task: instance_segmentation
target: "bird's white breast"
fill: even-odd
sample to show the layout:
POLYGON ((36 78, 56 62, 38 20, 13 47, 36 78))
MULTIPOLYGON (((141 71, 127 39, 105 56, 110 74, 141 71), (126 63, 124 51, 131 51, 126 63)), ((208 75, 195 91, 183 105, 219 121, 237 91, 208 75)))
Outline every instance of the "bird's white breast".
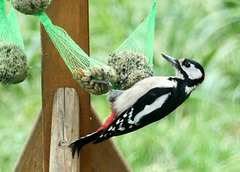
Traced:
POLYGON ((113 102, 113 108, 118 115, 122 113, 127 109, 136 103, 137 100, 144 95, 150 90, 153 88, 159 87, 162 88, 172 88, 178 86, 176 85, 178 84, 173 81, 168 80, 168 77, 150 77, 140 81, 137 83, 132 87, 127 90, 121 95, 117 98, 115 102, 113 102))

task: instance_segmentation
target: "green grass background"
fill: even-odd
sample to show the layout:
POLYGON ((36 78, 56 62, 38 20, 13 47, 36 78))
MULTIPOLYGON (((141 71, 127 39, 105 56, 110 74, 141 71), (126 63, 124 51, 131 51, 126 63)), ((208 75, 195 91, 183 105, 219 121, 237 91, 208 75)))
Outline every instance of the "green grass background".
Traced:
MULTIPOLYGON (((199 61, 205 67, 206 78, 202 85, 194 91, 188 100, 174 112, 162 120, 133 133, 114 138, 134 172, 236 172, 240 171, 240 60, 240 0, 204 0, 200 1, 170 0, 157 2, 154 50, 154 71, 155 75, 163 76, 174 75, 174 71, 168 62, 161 58, 161 53, 165 53, 177 58, 189 58, 199 61)), ((39 23, 36 17, 28 16, 17 13, 21 28, 30 67, 28 79, 19 85, 0 85, 0 172, 6 172, 11 171, 21 151, 35 119, 41 109, 41 61, 39 23)), ((135 29, 149 12, 153 4, 153 0, 146 1, 140 0, 118 0, 106 1, 90 0, 90 36, 91 56, 106 62, 109 53, 116 49, 135 29)), ((106 100, 106 95, 101 96, 92 96, 92 101, 104 121, 109 114, 109 104, 106 100)))

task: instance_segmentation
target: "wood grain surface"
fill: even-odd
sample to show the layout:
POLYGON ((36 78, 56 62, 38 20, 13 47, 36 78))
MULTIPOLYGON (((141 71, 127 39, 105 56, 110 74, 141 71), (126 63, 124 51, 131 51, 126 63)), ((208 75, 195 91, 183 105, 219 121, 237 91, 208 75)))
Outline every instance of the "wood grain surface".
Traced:
MULTIPOLYGON (((80 108, 80 135, 87 135, 90 131, 90 124, 89 126, 90 118, 90 97, 88 93, 84 91, 74 79, 72 75, 48 36, 43 27, 41 27, 42 56, 42 101, 43 123, 43 144, 44 168, 45 172, 49 170, 50 141, 51 135, 52 112, 53 98, 55 93, 58 88, 62 88, 67 87, 74 88, 77 92, 79 96, 80 108)), ((53 24, 63 28, 80 47, 89 55, 89 37, 88 4, 88 0, 53 0, 46 12, 53 24)), ((81 151, 81 156, 85 157, 81 161, 81 171, 87 172, 92 171, 91 162, 91 150, 90 146, 86 146, 85 150, 81 151)))

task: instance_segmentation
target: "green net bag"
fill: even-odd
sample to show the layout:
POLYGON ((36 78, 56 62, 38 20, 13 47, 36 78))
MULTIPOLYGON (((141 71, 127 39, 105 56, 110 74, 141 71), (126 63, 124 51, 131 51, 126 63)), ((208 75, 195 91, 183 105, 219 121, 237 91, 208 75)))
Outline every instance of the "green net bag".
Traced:
POLYGON ((115 82, 112 84, 117 88, 123 90, 129 88, 137 82, 145 78, 153 75, 153 69, 152 71, 153 61, 153 46, 154 38, 155 16, 155 11, 156 3, 155 1, 151 11, 145 19, 131 35, 111 54, 108 60, 108 65, 112 67, 115 71, 116 76, 115 82))
POLYGON ((155 11, 155 7, 156 3, 154 3, 153 9, 149 15, 144 21, 124 43, 112 54, 109 60, 109 65, 104 64, 96 60, 89 57, 71 38, 64 29, 52 24, 52 23, 48 16, 43 12, 36 14, 39 18, 50 38, 63 59, 73 75, 80 85, 87 91, 93 94, 102 94, 107 93, 110 88, 109 86, 109 82, 112 83, 113 87, 120 89, 126 89, 128 88, 138 81, 144 78, 148 77, 152 75, 152 62, 154 29, 155 11), (135 75, 131 75, 131 78, 126 80, 127 85, 123 81, 122 77, 126 73, 116 75, 116 72, 125 70, 124 65, 126 66, 127 72, 131 71, 135 75), (119 60, 117 60, 120 58, 128 61, 119 60), (128 54, 124 55, 121 54, 128 54))
POLYGON ((4 84, 16 84, 21 82, 26 78, 28 74, 28 70, 27 59, 24 48, 23 40, 21 34, 21 33, 17 19, 13 7, 11 11, 8 15, 6 15, 5 10, 4 1, 0 0, 0 82, 4 84))
POLYGON ((75 78, 82 87, 87 91, 93 94, 103 94, 109 91, 109 81, 113 82, 115 74, 111 67, 98 61, 91 58, 73 41, 66 31, 59 27, 52 24, 51 20, 48 17, 44 12, 37 14, 41 22, 44 26, 46 31, 68 67, 75 78))

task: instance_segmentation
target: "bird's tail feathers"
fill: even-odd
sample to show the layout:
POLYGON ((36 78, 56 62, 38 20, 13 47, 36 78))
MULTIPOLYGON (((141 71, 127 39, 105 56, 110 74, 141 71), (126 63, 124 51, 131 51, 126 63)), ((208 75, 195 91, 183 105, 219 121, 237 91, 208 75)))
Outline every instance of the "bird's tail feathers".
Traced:
POLYGON ((98 130, 100 131, 97 131, 79 139, 71 143, 68 147, 70 147, 72 152, 72 157, 74 158, 76 150, 78 154, 78 156, 79 156, 81 148, 85 145, 92 142, 100 137, 102 130, 98 130))

